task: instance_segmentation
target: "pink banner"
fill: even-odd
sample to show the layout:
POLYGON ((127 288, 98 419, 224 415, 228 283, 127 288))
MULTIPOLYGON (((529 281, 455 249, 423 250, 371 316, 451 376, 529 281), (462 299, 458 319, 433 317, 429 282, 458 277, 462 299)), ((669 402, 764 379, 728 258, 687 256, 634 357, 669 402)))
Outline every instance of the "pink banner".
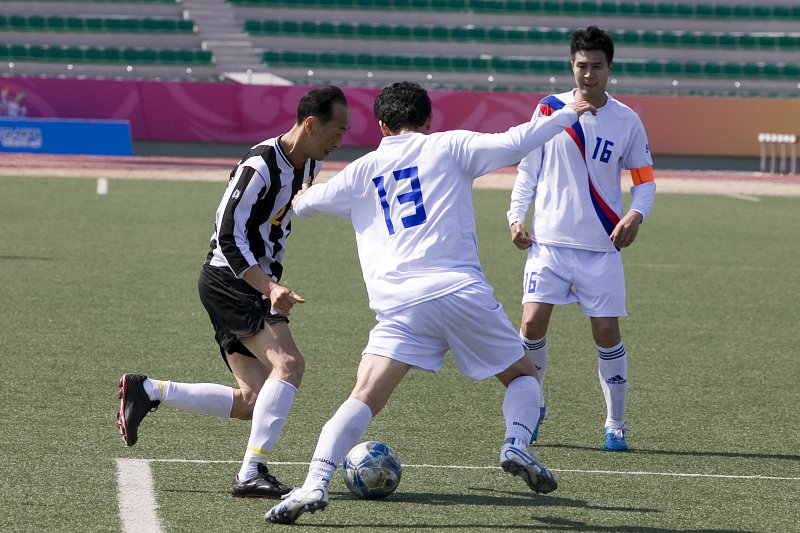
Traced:
MULTIPOLYGON (((251 144, 287 131, 294 121, 297 103, 309 86, 261 86, 223 83, 88 80, 34 78, 5 78, 0 81, 0 114, 25 111, 29 117, 44 118, 110 119, 130 121, 133 141, 171 141, 251 144)), ((619 96, 621 100, 639 113, 645 125, 655 155, 758 156, 758 132, 798 133, 796 120, 800 113, 800 99, 674 97, 670 96, 619 96)), ((542 94, 503 92, 453 91, 429 91, 433 104, 433 131, 460 129, 487 132, 499 132, 528 119, 542 94)), ((351 129, 342 143, 349 146, 376 146, 381 138, 371 109, 377 89, 345 88, 351 115, 351 129)))
MULTIPOLYGON (((214 83, 8 78, 0 81, 0 87, 9 99, 17 99, 27 110, 27 117, 129 120, 133 137, 137 141, 158 141, 252 143, 287 131, 295 119, 297 104, 310 87, 257 86, 232 83, 214 83)), ((434 105, 434 130, 463 129, 492 132, 501 131, 529 117, 537 96, 507 93, 432 91, 431 95, 434 105)), ((346 146, 374 146, 380 141, 380 134, 373 117, 372 105, 378 89, 345 88, 351 115, 351 129, 344 140, 346 146)))

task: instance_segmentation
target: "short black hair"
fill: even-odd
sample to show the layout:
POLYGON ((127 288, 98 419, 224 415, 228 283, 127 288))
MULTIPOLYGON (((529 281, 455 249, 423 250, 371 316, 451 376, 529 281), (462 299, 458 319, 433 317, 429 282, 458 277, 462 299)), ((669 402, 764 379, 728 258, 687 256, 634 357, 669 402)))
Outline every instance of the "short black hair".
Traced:
POLYGON ((397 132, 405 128, 416 129, 424 125, 431 115, 432 109, 431 101, 426 90, 416 83, 410 82, 396 82, 382 90, 375 100, 373 109, 375 117, 385 125, 391 132, 397 132))
POLYGON ((338 86, 328 85, 313 89, 303 96, 298 105, 297 114, 297 125, 301 124, 307 117, 312 116, 318 118, 321 122, 325 123, 329 121, 333 118, 333 106, 337 101, 347 107, 347 102, 344 93, 338 86))
POLYGON ((579 29, 572 34, 570 49, 571 58, 574 58, 577 51, 589 51, 598 50, 604 53, 609 64, 613 63, 614 49, 613 40, 607 31, 596 26, 592 25, 584 29, 579 29))

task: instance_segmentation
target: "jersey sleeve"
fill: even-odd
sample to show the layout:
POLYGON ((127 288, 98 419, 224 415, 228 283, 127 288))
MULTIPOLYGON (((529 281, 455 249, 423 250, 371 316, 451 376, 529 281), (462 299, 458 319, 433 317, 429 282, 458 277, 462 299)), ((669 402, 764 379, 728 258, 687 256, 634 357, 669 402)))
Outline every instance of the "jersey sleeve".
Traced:
MULTIPOLYGON (((523 158, 517 168, 517 174, 511 195, 510 209, 506 212, 509 226, 515 222, 519 221, 524 222, 528 210, 535 197, 539 174, 541 170, 543 153, 543 146, 538 146, 523 158)), ((538 105, 531 120, 534 120, 543 115, 538 105)))
POLYGON ((630 209, 640 213, 645 220, 654 203, 656 187, 652 164, 652 159, 646 134, 642 122, 637 117, 630 143, 623 162, 623 167, 630 171, 633 184, 630 190, 632 197, 630 209))
POLYGON ((572 124, 577 118, 577 113, 569 108, 564 108, 549 116, 535 116, 529 122, 515 126, 503 133, 487 134, 468 132, 456 132, 451 138, 451 152, 459 166, 471 177, 476 178, 497 169, 516 164, 535 148, 540 146, 572 124))
POLYGON ((254 167, 243 165, 240 169, 238 178, 233 189, 228 197, 227 201, 218 214, 217 226, 218 236, 218 244, 222 253, 236 276, 241 278, 249 267, 257 264, 258 262, 252 250, 247 234, 247 223, 253 207, 258 200, 261 193, 267 185, 260 169, 254 167))
POLYGON ((350 168, 346 167, 327 182, 316 184, 310 187, 294 202, 292 207, 295 215, 301 217, 311 217, 322 213, 326 213, 345 218, 349 218, 352 207, 352 197, 351 188, 348 184, 348 175, 350 168))

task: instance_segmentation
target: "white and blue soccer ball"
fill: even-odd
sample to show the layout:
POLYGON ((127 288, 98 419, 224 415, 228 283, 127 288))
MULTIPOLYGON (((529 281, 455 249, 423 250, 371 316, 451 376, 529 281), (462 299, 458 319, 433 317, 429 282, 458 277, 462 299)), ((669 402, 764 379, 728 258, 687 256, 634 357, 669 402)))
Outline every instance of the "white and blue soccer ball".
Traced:
POLYGON ((350 491, 357 497, 367 499, 378 499, 386 497, 396 490, 401 478, 401 463, 395 452, 388 444, 378 441, 365 441, 352 448, 344 459, 342 465, 342 470, 344 481, 350 491))

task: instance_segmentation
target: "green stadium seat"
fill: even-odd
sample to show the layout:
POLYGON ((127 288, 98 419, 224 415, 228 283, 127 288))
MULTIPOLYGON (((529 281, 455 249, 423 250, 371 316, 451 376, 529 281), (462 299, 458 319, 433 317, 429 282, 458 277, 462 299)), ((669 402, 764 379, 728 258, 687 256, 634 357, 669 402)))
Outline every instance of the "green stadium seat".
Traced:
POLYGON ((772 18, 773 14, 773 10, 771 6, 761 5, 754 5, 753 8, 753 16, 756 18, 760 18, 764 19, 767 18, 772 18))
POLYGON ((778 44, 778 40, 776 37, 767 35, 762 35, 757 37, 757 47, 760 48, 767 49, 776 48, 778 44))
POLYGON ((749 49, 756 48, 757 44, 756 38, 752 35, 748 34, 743 34, 738 37, 737 43, 740 48, 744 48, 749 49))
POLYGON ((733 7, 733 16, 736 18, 740 18, 744 19, 751 18, 754 16, 753 6, 744 4, 738 4, 733 7))
POLYGON ((370 38, 374 37, 376 32, 375 29, 375 25, 366 23, 360 23, 357 27, 357 33, 358 37, 365 38, 370 38))
POLYGON ((413 67, 418 70, 430 70, 432 66, 432 61, 430 56, 418 55, 413 57, 412 62, 413 67))
POLYGON ((346 52, 339 52, 337 55, 337 64, 342 68, 347 68, 351 69, 357 67, 356 59, 356 55, 352 53, 346 52))
POLYGON ((335 68, 339 67, 338 54, 333 52, 320 52, 318 55, 318 61, 321 67, 335 68))
POLYGON ((664 64, 659 61, 647 61, 644 65, 644 73, 649 76, 660 76, 664 74, 664 64))
POLYGON ((743 68, 741 64, 728 62, 723 64, 722 68, 724 76, 731 77, 737 77, 742 76, 743 72, 743 68))
POLYGON ((261 21, 251 20, 246 20, 244 26, 244 32, 251 34, 259 34, 264 33, 261 21))
POLYGON ((378 54, 375 58, 376 68, 382 69, 393 70, 395 67, 394 56, 382 54, 378 54))
POLYGON ((29 59, 38 61, 47 60, 47 47, 40 45, 31 45, 28 50, 28 55, 29 59))
POLYGON ((782 68, 782 76, 786 78, 800 78, 800 66, 796 63, 785 63, 782 68))
POLYGON ((11 58, 10 53, 10 49, 9 45, 1 43, 0 44, 0 60, 6 60, 11 58))
POLYGON ((474 57, 469 59, 469 70, 474 71, 482 72, 490 70, 490 60, 486 58, 480 57, 474 57))
POLYGON ((161 63, 172 64, 180 62, 178 54, 176 50, 168 49, 162 49, 158 51, 158 61, 161 63))
POLYGON ((457 56, 459 57, 452 57, 450 63, 452 69, 459 71, 466 71, 470 69, 470 62, 469 58, 465 57, 457 56))
POLYGON ((64 61, 65 57, 65 49, 60 46, 49 46, 47 52, 47 60, 55 62, 60 62, 64 61))
POLYGON ((675 47, 680 46, 680 35, 675 32, 665 32, 661 34, 661 45, 668 47, 675 47))
POLYGON ((432 36, 432 32, 430 27, 426 26, 417 25, 412 27, 411 31, 411 35, 413 39, 418 40, 430 40, 432 36))
POLYGON ((85 61, 85 55, 84 51, 80 47, 74 46, 69 46, 65 47, 61 47, 64 53, 64 59, 68 61, 75 62, 81 62, 85 61))
POLYGON ((468 31, 465 27, 461 26, 457 26, 450 29, 450 34, 452 39, 457 40, 463 41, 468 39, 469 35, 468 31))
MULTIPOLYGON (((783 75, 783 69, 780 65, 772 63, 768 63, 763 65, 762 69, 760 74, 764 77, 771 78, 781 78, 783 75)), ((746 74, 749 67, 759 67, 755 64, 745 64, 745 72, 746 74)))
POLYGON ((674 3, 658 2, 655 7, 655 15, 663 17, 673 17, 676 13, 676 7, 674 3))
POLYGON ((621 14, 620 10, 621 4, 611 1, 603 1, 599 3, 598 12, 599 10, 599 15, 606 17, 612 17, 621 14))
POLYGON ((624 63, 625 67, 625 73, 634 76, 641 76, 644 72, 644 63, 640 61, 628 61, 624 63))
POLYGON ((85 25, 87 30, 96 31, 104 31, 104 21, 100 18, 93 17, 85 19, 85 25))
POLYGON ((268 50, 263 53, 262 58, 262 62, 269 66, 273 66, 278 65, 282 63, 282 59, 281 55, 279 51, 272 50, 268 50))
POLYGON ((312 37, 317 35, 318 31, 318 24, 314 21, 299 21, 299 28, 298 32, 302 35, 312 37))
POLYGON ((716 16, 715 11, 713 5, 705 4, 701 4, 694 5, 694 13, 696 17, 705 18, 712 18, 716 16))
POLYGON ((356 65, 362 68, 374 68, 375 64, 375 57, 371 54, 367 54, 363 53, 356 56, 356 65))
POLYGON ((679 76, 684 73, 684 64, 679 61, 667 61, 664 65, 664 73, 669 76, 679 76))
POLYGON ((722 67, 719 63, 715 62, 708 62, 703 65, 703 71, 704 75, 716 77, 722 75, 722 67))
POLYGON ((47 25, 45 17, 37 15, 33 15, 28 17, 28 29, 35 31, 42 31, 46 29, 47 25))
POLYGON ((60 31, 66 29, 66 22, 65 18, 58 16, 51 16, 46 18, 46 28, 49 30, 60 31))
POLYGON ((27 18, 22 16, 16 15, 11 15, 8 19, 8 27, 13 30, 19 31, 23 31, 28 29, 28 23, 27 18))
POLYGON ((447 71, 451 70, 450 58, 445 56, 434 56, 432 59, 432 68, 437 71, 447 71))
POLYGON ((281 31, 286 34, 296 34, 300 33, 300 26, 298 22, 294 20, 284 20, 281 24, 281 31))
POLYGON ((65 21, 65 29, 69 31, 81 31, 86 30, 85 19, 78 17, 67 17, 65 21))
POLYGON ((714 48, 718 46, 719 42, 717 35, 706 33, 697 34, 698 43, 697 43, 700 47, 707 48, 714 48))
POLYGON ((684 72, 687 76, 697 76, 701 75, 703 70, 702 66, 699 62, 695 61, 688 61, 683 64, 683 68, 684 72))
POLYGON ((499 42, 503 42, 507 41, 507 30, 502 27, 492 27, 488 29, 487 36, 490 41, 499 42))
POLYGON ((319 36, 324 37, 336 37, 338 34, 338 25, 334 23, 324 21, 319 23, 317 30, 319 36))
POLYGON ((645 31, 640 34, 641 44, 648 46, 657 46, 661 44, 660 32, 650 31, 645 31))
POLYGON ((718 36, 718 40, 717 42, 718 46, 726 48, 734 48, 738 47, 738 40, 737 36, 730 34, 722 34, 718 36))
POLYGON ((692 4, 686 4, 680 3, 675 6, 675 15, 680 18, 690 18, 695 16, 695 6, 692 4))
POLYGON ((405 70, 409 70, 413 68, 412 57, 410 56, 401 56, 399 55, 394 57, 395 68, 405 70))
POLYGON ((12 59, 21 60, 27 59, 29 56, 28 47, 24 45, 16 44, 12 44, 9 48, 9 54, 12 59))
MULTIPOLYGON (((521 28, 508 28, 505 33, 506 37, 506 42, 519 42, 521 43, 526 42, 529 34, 528 30, 521 28)), ((540 38, 544 39, 546 34, 542 33, 540 38)))

